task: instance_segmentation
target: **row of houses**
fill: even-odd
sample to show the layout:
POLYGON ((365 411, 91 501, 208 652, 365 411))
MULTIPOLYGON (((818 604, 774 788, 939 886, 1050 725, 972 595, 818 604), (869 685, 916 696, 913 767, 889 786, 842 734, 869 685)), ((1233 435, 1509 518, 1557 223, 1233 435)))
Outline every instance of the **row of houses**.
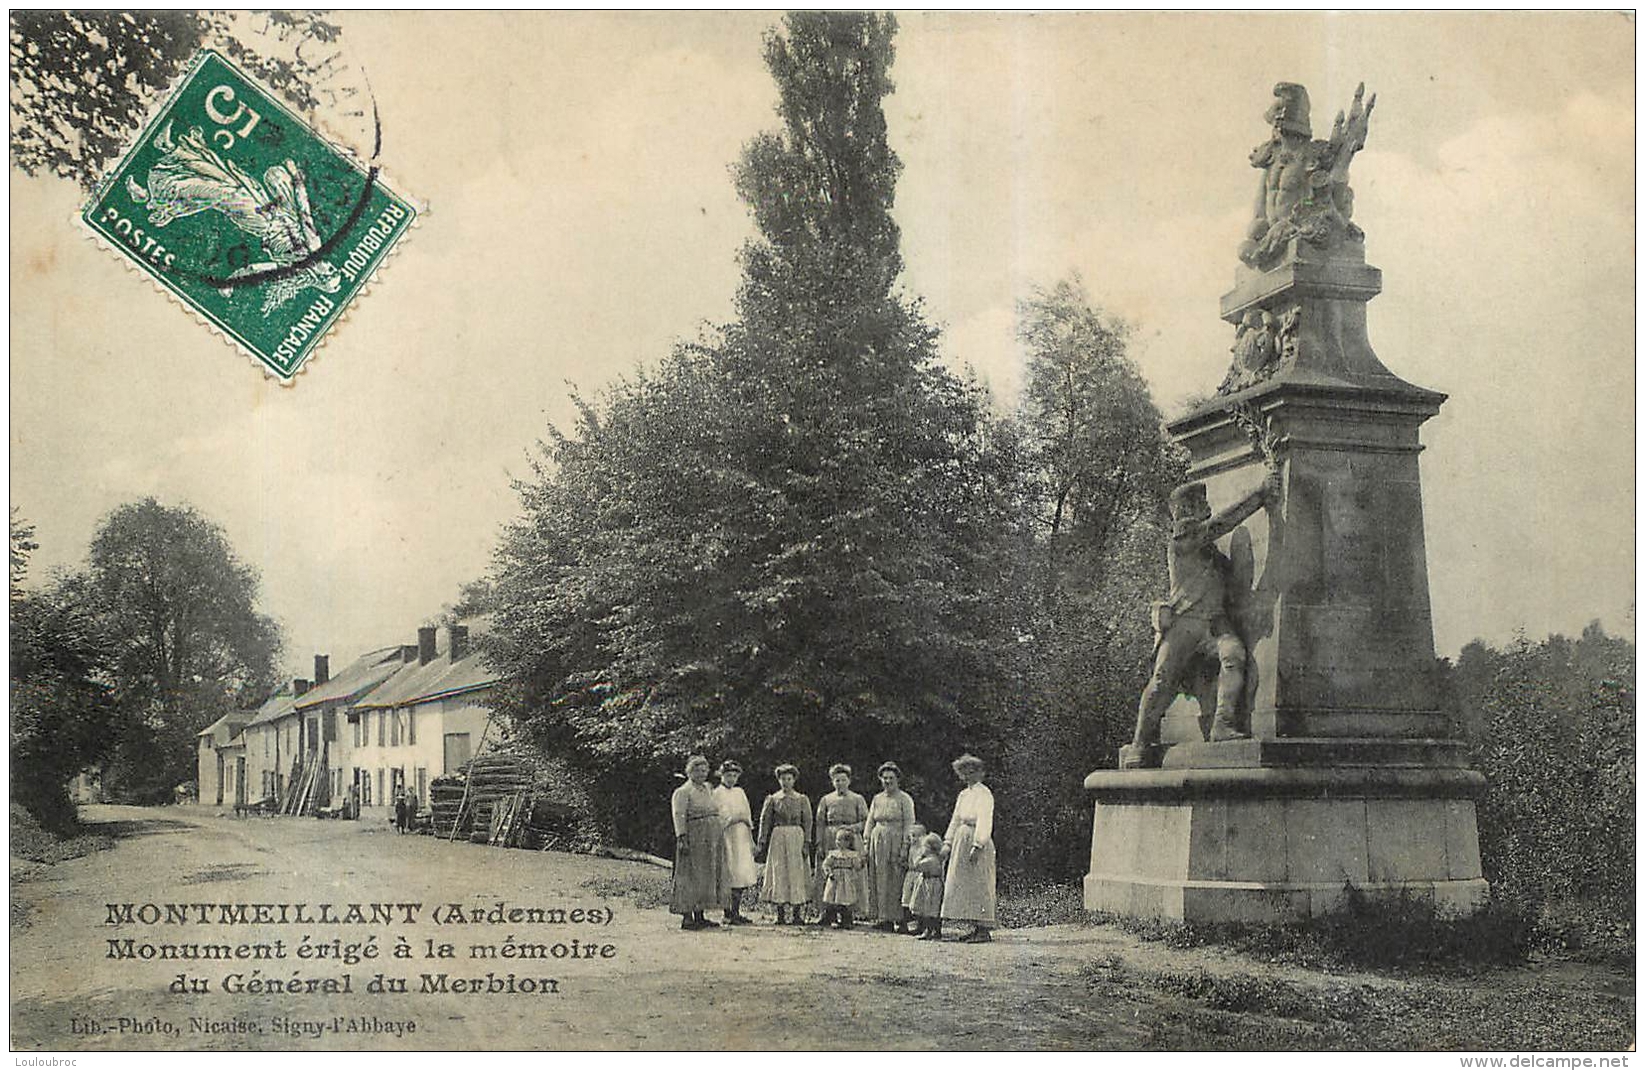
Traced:
POLYGON ((238 711, 221 718, 198 734, 199 800, 208 805, 247 805, 262 800, 277 806, 294 797, 307 802, 307 812, 353 802, 362 814, 386 813, 401 788, 413 793, 419 807, 427 807, 429 781, 459 771, 488 738, 496 737, 487 703, 500 678, 471 647, 468 625, 460 624, 443 629, 421 627, 416 643, 386 647, 366 653, 333 676, 327 655, 315 655, 313 679, 296 679, 254 711, 238 711))

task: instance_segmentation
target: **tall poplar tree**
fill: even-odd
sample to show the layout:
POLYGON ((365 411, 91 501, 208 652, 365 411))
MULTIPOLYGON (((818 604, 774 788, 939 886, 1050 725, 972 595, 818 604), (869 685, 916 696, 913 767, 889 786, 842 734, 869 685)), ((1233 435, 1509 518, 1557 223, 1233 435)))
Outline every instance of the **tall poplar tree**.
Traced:
POLYGON ((505 535, 496 570, 499 626, 493 652, 510 672, 509 709, 546 740, 575 748, 624 780, 661 778, 693 748, 735 753, 756 763, 794 758, 815 792, 828 762, 850 760, 862 772, 896 756, 917 788, 944 774, 949 750, 960 745, 989 749, 1000 699, 999 542, 1011 525, 1012 471, 980 390, 938 364, 935 331, 897 285, 902 265, 892 208, 899 162, 888 144, 882 102, 891 89, 893 18, 865 13, 796 13, 766 39, 765 58, 777 85, 782 129, 753 139, 735 170, 737 189, 753 214, 759 234, 744 247, 736 318, 700 345, 683 347, 659 368, 583 406, 575 429, 551 436, 535 478, 521 485, 526 515, 505 535))

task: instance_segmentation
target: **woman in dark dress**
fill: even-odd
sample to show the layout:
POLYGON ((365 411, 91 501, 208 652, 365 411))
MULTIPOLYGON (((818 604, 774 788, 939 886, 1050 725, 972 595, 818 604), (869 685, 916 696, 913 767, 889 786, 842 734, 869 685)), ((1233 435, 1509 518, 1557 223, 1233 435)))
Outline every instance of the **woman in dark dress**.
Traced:
POLYGON ((682 916, 681 929, 692 930, 717 928, 717 924, 705 918, 704 912, 723 905, 729 890, 725 885, 723 869, 723 820, 712 788, 708 785, 709 765, 705 756, 693 754, 686 764, 686 782, 676 789, 671 800, 672 819, 676 837, 676 853, 670 911, 682 916))

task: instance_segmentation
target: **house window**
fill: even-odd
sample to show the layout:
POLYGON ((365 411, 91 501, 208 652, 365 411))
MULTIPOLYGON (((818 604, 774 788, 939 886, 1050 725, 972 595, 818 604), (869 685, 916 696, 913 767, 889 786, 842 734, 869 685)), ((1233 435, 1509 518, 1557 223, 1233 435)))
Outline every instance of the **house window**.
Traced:
MULTIPOLYGON (((415 708, 407 708, 406 714, 407 720, 406 728, 408 745, 416 745, 416 728, 415 708)), ((422 794, 419 790, 419 799, 422 794)))
POLYGON ((389 712, 385 710, 379 712, 378 724, 377 745, 379 748, 385 746, 387 722, 389 712))
POLYGON ((336 742, 338 738, 336 724, 337 711, 333 708, 325 711, 323 718, 323 738, 325 742, 336 742))
POLYGON ((416 793, 419 810, 422 806, 423 801, 427 799, 427 767, 418 767, 416 770, 416 793))
POLYGON ((380 800, 386 801, 388 798, 385 791, 385 770, 381 767, 377 769, 377 786, 378 796, 380 800))
POLYGON ((384 714, 391 716, 390 729, 390 742, 391 746, 398 746, 400 742, 400 737, 399 718, 398 711, 388 711, 384 714))
POLYGON ((469 733, 447 733, 444 738, 444 773, 448 775, 455 773, 468 762, 472 754, 469 733))

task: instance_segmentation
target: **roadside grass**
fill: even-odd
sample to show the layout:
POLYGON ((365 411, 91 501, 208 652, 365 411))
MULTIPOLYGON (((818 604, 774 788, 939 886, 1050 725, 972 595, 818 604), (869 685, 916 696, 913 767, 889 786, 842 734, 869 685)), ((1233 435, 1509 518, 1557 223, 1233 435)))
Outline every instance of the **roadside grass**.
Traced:
POLYGON ((997 912, 999 926, 1008 929, 1049 925, 1092 922, 1094 917, 1084 909, 1082 891, 1078 882, 1056 882, 1012 872, 1004 872, 999 877, 997 912))
POLYGON ((584 882, 584 887, 603 899, 623 899, 639 909, 667 908, 672 888, 672 873, 634 866, 624 868, 623 872, 591 878, 584 882))
POLYGON ((1636 905, 1632 902, 1610 902, 1588 899, 1544 903, 1535 909, 1532 942, 1537 950, 1565 958, 1630 970, 1636 962, 1636 905))
POLYGON ((1430 969, 1451 971, 1520 964, 1538 945, 1535 914, 1520 904, 1496 898, 1474 916, 1454 918, 1437 911, 1431 902, 1412 896, 1370 898, 1350 885, 1339 910, 1304 923, 1289 925, 1175 923, 1100 914, 1093 916, 1142 938, 1177 949, 1213 945, 1229 948, 1263 961, 1319 969, 1430 969))
POLYGON ((1304 986, 1265 975, 1242 972, 1215 974, 1199 969, 1135 969, 1118 957, 1110 953, 1086 965, 1080 973, 1094 1002, 1132 1006, 1134 1015, 1151 1023, 1148 1049, 1343 1049, 1359 1047, 1363 1037, 1359 1024, 1371 1007, 1369 999, 1353 984, 1323 987, 1304 986))
POLYGON ((1152 1024, 1149 1048, 1417 1050, 1628 1050, 1635 1044, 1632 977, 1596 987, 1519 968, 1485 967, 1464 978, 1423 975, 1326 975, 1311 983, 1278 977, 1261 963, 1223 973, 1196 968, 1139 969, 1109 953, 1085 965, 1080 972, 1092 1000, 1127 1007, 1152 1024))
MULTIPOLYGON (((9 855, 34 863, 51 864, 112 848, 116 838, 100 833, 83 833, 62 837, 44 829, 27 810, 14 801, 10 808, 9 833, 9 855)), ((27 873, 36 873, 31 868, 27 873)))

